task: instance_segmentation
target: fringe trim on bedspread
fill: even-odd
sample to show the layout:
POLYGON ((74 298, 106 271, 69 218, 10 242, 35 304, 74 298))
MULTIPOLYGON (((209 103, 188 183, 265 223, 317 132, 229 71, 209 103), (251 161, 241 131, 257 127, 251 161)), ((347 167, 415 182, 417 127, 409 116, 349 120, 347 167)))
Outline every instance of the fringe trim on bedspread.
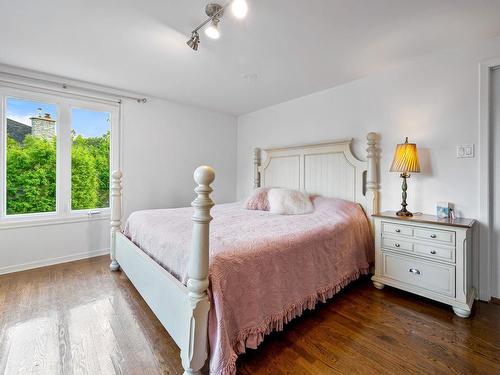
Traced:
POLYGON ((264 339, 264 337, 274 331, 282 331, 285 325, 295 318, 301 315, 307 309, 312 310, 318 302, 325 302, 336 294, 353 281, 358 279, 361 275, 365 275, 369 273, 369 268, 363 268, 351 274, 343 279, 335 285, 320 290, 291 305, 286 306, 283 311, 274 315, 267 317, 259 326, 246 329, 239 332, 233 339, 231 345, 234 351, 230 356, 227 365, 222 368, 222 375, 232 375, 236 374, 236 362, 239 354, 245 353, 246 347, 257 347, 264 339))

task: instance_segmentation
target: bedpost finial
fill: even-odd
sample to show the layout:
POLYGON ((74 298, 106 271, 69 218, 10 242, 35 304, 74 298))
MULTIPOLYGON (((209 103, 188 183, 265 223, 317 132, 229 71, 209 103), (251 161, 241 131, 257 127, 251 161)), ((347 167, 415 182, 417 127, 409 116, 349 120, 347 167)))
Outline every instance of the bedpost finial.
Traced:
POLYGON ((123 175, 121 171, 120 170, 116 170, 112 172, 112 178, 116 180, 117 179, 121 179, 123 175))
POLYGON ((254 159, 256 160, 260 160, 261 153, 261 149, 256 147, 256 148, 253 149, 254 159))
POLYGON ((208 186, 209 185, 214 181, 215 177, 215 173, 212 167, 208 166, 200 166, 195 170, 194 174, 194 178, 195 182, 199 185, 204 185, 208 186))
POLYGON ((379 138, 378 137, 377 133, 373 132, 371 132, 367 134, 367 140, 370 141, 375 141, 379 138))
POLYGON ((366 149, 367 151, 367 155, 368 159, 370 159, 376 157, 377 151, 377 142, 379 138, 378 134, 374 132, 371 132, 367 134, 366 139, 367 137, 367 142, 368 148, 366 149))

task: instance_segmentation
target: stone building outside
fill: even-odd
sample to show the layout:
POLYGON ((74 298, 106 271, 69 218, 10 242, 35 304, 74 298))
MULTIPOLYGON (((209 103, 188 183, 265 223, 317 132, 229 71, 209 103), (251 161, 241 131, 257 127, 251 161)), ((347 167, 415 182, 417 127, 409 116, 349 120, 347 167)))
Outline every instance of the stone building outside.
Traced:
POLYGON ((37 117, 30 117, 32 130, 31 134, 35 137, 47 139, 53 139, 56 135, 56 120, 52 119, 49 113, 42 115, 41 108, 39 108, 39 112, 37 117))

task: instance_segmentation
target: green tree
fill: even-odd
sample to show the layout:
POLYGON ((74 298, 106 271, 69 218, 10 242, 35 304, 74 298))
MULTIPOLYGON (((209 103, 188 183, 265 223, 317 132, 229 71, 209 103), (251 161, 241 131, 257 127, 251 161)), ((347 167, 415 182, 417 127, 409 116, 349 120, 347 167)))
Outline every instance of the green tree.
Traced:
POLYGON ((56 139, 47 140, 30 136, 25 137, 23 144, 18 144, 12 137, 7 137, 7 215, 43 212, 52 212, 56 210, 56 139))
POLYGON ((72 200, 72 209, 76 210, 83 209, 95 208, 97 203, 97 197, 98 181, 96 171, 95 160, 91 152, 86 146, 84 142, 73 142, 72 153, 72 186, 71 190, 72 200))
MULTIPOLYGON (((56 211, 56 138, 48 140, 29 136, 25 137, 23 142, 19 143, 11 137, 7 136, 7 215, 48 212, 56 211)), ((101 137, 86 138, 74 135, 71 156, 72 161, 71 188, 72 209, 76 210, 80 209, 103 208, 109 206, 109 190, 110 136, 109 132, 101 137)))
POLYGON ((110 161, 109 157, 110 151, 110 133, 108 132, 100 137, 95 137, 85 138, 79 135, 73 137, 72 160, 72 209, 101 208, 109 206, 109 169, 110 161))

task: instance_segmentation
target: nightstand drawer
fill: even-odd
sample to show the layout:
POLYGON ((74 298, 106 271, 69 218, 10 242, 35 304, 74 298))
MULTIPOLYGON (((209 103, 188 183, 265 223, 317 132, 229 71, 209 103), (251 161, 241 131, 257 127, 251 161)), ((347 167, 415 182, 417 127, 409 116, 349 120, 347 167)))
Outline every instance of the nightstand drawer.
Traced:
POLYGON ((433 292, 452 297, 455 297, 455 266, 433 263, 407 256, 383 252, 383 275, 386 277, 418 287, 433 292))
POLYGON ((413 228, 409 226, 402 225, 384 222, 383 225, 383 232, 389 234, 398 235, 413 236, 413 228))
POLYGON ((413 243, 405 241, 401 241, 400 239, 396 238, 387 237, 383 237, 382 240, 382 247, 396 250, 400 250, 412 252, 414 247, 413 243))
POLYGON ((420 244, 419 242, 414 245, 414 252, 417 254, 428 257, 430 259, 436 259, 445 261, 454 262, 455 260, 455 248, 441 248, 436 246, 420 244))
POLYGON ((446 231, 430 229, 422 228, 415 228, 414 233, 416 238, 429 240, 434 242, 452 245, 456 244, 455 243, 455 233, 450 231, 446 231))

